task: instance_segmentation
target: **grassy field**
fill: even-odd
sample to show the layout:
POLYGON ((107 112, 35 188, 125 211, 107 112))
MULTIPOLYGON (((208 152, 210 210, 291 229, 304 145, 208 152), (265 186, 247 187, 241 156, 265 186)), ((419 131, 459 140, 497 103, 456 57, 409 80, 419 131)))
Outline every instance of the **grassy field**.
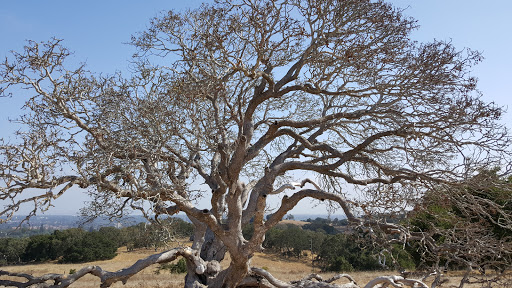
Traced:
MULTIPOLYGON (((110 271, 116 271, 120 269, 131 265, 138 260, 155 253, 155 250, 140 250, 127 252, 125 248, 120 248, 116 257, 112 260, 78 264, 66 264, 48 263, 33 265, 12 266, 0 268, 13 272, 19 272, 28 273, 34 275, 41 275, 49 273, 69 273, 72 268, 78 270, 83 267, 90 265, 99 265, 104 269, 110 271)), ((257 253, 252 261, 252 266, 264 267, 277 278, 286 281, 297 280, 308 275, 313 271, 318 273, 318 269, 313 269, 308 259, 304 258, 301 260, 283 258, 273 254, 257 253)), ((157 265, 147 268, 130 279, 126 285, 119 282, 111 287, 146 288, 166 288, 183 287, 184 279, 184 274, 171 274, 163 270, 158 276, 155 272, 157 265)), ((351 274, 359 285, 363 286, 368 282, 378 276, 385 275, 393 275, 392 271, 375 272, 355 272, 351 274)), ((96 276, 87 275, 71 285, 71 287, 81 288, 92 287, 99 287, 100 281, 96 276)), ((443 284, 441 287, 457 287, 462 273, 451 273, 448 278, 449 282, 443 284)), ((488 287, 481 284, 465 285, 469 288, 488 287)), ((320 273, 325 280, 333 275, 333 273, 320 273)), ((347 282, 345 280, 337 280, 339 284, 347 282)), ((230 261, 228 256, 223 262, 230 261)), ((224 268, 228 263, 223 263, 224 268)))

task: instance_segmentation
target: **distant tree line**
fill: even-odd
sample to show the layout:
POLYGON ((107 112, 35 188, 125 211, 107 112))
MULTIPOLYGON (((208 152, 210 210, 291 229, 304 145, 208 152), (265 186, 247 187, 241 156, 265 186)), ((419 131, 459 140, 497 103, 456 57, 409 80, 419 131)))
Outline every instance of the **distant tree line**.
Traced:
POLYGON ((30 237, 26 247, 20 257, 22 262, 42 262, 50 260, 57 260, 61 263, 72 263, 111 259, 116 255, 117 247, 117 240, 112 232, 107 230, 114 230, 117 228, 106 227, 96 231, 87 232, 79 228, 74 228, 61 231, 57 230, 49 235, 38 235, 30 237))
MULTIPOLYGON (((314 219, 307 219, 308 223, 301 227, 293 224, 279 225, 269 230, 266 234, 262 247, 285 257, 294 257, 298 259, 308 257, 312 260, 314 265, 323 271, 331 271, 342 272, 378 270, 400 268, 414 269, 417 264, 412 256, 399 245, 390 247, 386 249, 373 243, 372 239, 360 231, 349 231, 342 233, 341 229, 348 225, 345 220, 318 218, 314 219)), ((247 225, 244 230, 244 237, 249 240, 252 236, 252 225, 247 225)))
POLYGON ((61 263, 77 263, 111 259, 116 256, 116 252, 119 247, 125 246, 129 249, 148 248, 157 249, 173 238, 190 237, 193 231, 193 225, 180 219, 170 218, 162 221, 160 225, 145 223, 140 223, 136 225, 119 229, 114 227, 102 227, 96 231, 86 231, 80 228, 73 228, 60 231, 56 230, 50 234, 43 234, 20 238, 0 238, 0 265, 41 262, 55 260, 61 263))
POLYGON ((55 229, 46 228, 42 224, 39 228, 35 229, 31 229, 26 227, 22 227, 17 229, 10 229, 12 228, 4 229, 0 229, 0 238, 24 238, 36 235, 47 234, 48 234, 52 233, 55 229))
POLYGON ((496 170, 484 170, 468 180, 468 184, 449 190, 439 187, 429 190, 418 205, 406 214, 394 215, 379 215, 387 223, 399 223, 411 228, 411 232, 421 232, 432 245, 426 245, 417 240, 404 242, 397 238, 398 244, 376 242, 363 231, 350 230, 346 219, 336 219, 332 220, 323 218, 307 219, 308 224, 302 226, 284 225, 278 226, 268 231, 263 246, 289 257, 303 257, 306 250, 312 250, 315 266, 327 271, 379 270, 384 268, 413 270, 414 269, 442 271, 446 269, 453 270, 469 270, 474 269, 484 273, 488 270, 502 272, 512 267, 512 191, 512 177, 500 177, 496 170))
MULTIPOLYGON (((496 169, 482 171, 459 187, 449 190, 439 187, 429 190, 418 205, 406 214, 394 215, 379 215, 387 223, 399 223, 411 228, 411 232, 421 232, 431 245, 412 240, 405 242, 396 240, 401 244, 376 243, 364 231, 350 230, 346 219, 327 219, 323 218, 307 219, 308 223, 300 227, 289 224, 277 226, 267 232, 263 246, 287 257, 304 257, 306 251, 312 251, 315 266, 325 271, 376 270, 386 268, 411 270, 418 269, 431 271, 476 269, 482 272, 495 270, 502 272, 511 267, 512 255, 512 177, 500 177, 496 169)), ((250 226, 243 231, 250 233, 250 226)))

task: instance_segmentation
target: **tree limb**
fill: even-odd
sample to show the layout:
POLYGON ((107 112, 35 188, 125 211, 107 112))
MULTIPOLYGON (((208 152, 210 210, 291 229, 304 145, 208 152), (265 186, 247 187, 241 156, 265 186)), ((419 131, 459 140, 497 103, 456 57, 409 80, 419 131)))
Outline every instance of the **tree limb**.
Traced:
MULTIPOLYGON (((121 281, 124 285, 129 278, 151 265, 170 262, 181 256, 185 258, 196 267, 196 274, 204 274, 207 270, 207 264, 198 256, 198 251, 187 247, 182 247, 149 256, 143 259, 139 260, 131 266, 114 272, 105 271, 100 266, 88 266, 81 269, 75 273, 67 276, 63 274, 48 274, 38 277, 22 273, 13 273, 0 270, 0 275, 26 278, 28 281, 24 282, 9 280, 0 280, 0 286, 9 286, 23 288, 38 284, 38 287, 59 288, 67 287, 85 275, 91 274, 101 279, 101 288, 109 287, 116 282, 121 281), (53 284, 46 283, 49 281, 53 282, 53 284)), ((216 273, 219 271, 210 271, 210 273, 216 273)))

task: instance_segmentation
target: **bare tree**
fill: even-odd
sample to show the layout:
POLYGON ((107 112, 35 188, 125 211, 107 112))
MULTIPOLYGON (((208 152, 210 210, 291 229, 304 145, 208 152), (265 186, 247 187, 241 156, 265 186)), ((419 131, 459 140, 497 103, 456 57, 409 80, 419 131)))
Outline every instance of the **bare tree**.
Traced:
MULTIPOLYGON (((193 245, 143 260, 130 268, 113 273, 94 267, 85 268, 68 280, 56 275, 48 278, 63 288, 86 272, 98 275, 104 288, 116 281, 124 281, 147 265, 169 261, 183 255, 188 261, 187 287, 234 287, 238 285, 261 285, 264 278, 275 286, 283 284, 267 273, 250 265, 252 255, 260 250, 266 232, 275 225, 301 200, 306 198, 330 201, 340 207, 353 224, 361 224, 358 214, 376 211, 360 197, 351 199, 347 193, 354 186, 371 196, 380 210, 393 211, 407 208, 433 183, 457 183, 482 166, 498 165, 509 144, 508 131, 497 123, 503 111, 500 107, 482 102, 469 68, 482 59, 480 53, 467 49, 460 51, 447 42, 416 43, 409 38, 417 23, 387 3, 362 0, 218 0, 215 4, 182 13, 168 12, 152 20, 147 31, 134 35, 131 42, 139 49, 133 60, 132 75, 99 76, 87 71, 85 66, 71 68, 65 62, 70 53, 57 39, 43 43, 29 42, 23 51, 1 64, 0 90, 7 96, 13 86, 28 89, 32 96, 25 103, 26 114, 17 119, 26 129, 18 131, 15 139, 1 144, 1 199, 11 201, 0 214, 9 218, 21 205, 33 204, 32 216, 74 186, 87 189, 94 200, 83 212, 89 215, 118 215, 128 208, 138 209, 149 215, 173 215, 181 210, 191 219, 196 228, 193 245), (264 221, 271 194, 282 201, 270 217, 264 221), (243 239, 242 228, 251 221, 255 227, 252 239, 243 239), (197 207, 196 200, 201 197, 211 200, 209 207, 197 207), (221 268, 219 264, 227 252, 232 257, 229 266, 221 268)), ((378 278, 368 285, 397 281, 415 284, 398 278, 378 278)), ((306 279, 289 286, 330 285, 306 279)), ((380 227, 390 231, 398 227, 384 223, 380 227)))

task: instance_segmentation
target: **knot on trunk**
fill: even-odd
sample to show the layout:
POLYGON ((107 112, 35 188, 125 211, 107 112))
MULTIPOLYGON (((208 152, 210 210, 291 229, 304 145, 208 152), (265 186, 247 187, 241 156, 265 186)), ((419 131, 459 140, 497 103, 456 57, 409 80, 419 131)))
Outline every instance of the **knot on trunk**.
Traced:
POLYGON ((206 273, 210 276, 216 276, 221 270, 221 266, 219 262, 215 260, 212 260, 207 263, 206 269, 206 273))

